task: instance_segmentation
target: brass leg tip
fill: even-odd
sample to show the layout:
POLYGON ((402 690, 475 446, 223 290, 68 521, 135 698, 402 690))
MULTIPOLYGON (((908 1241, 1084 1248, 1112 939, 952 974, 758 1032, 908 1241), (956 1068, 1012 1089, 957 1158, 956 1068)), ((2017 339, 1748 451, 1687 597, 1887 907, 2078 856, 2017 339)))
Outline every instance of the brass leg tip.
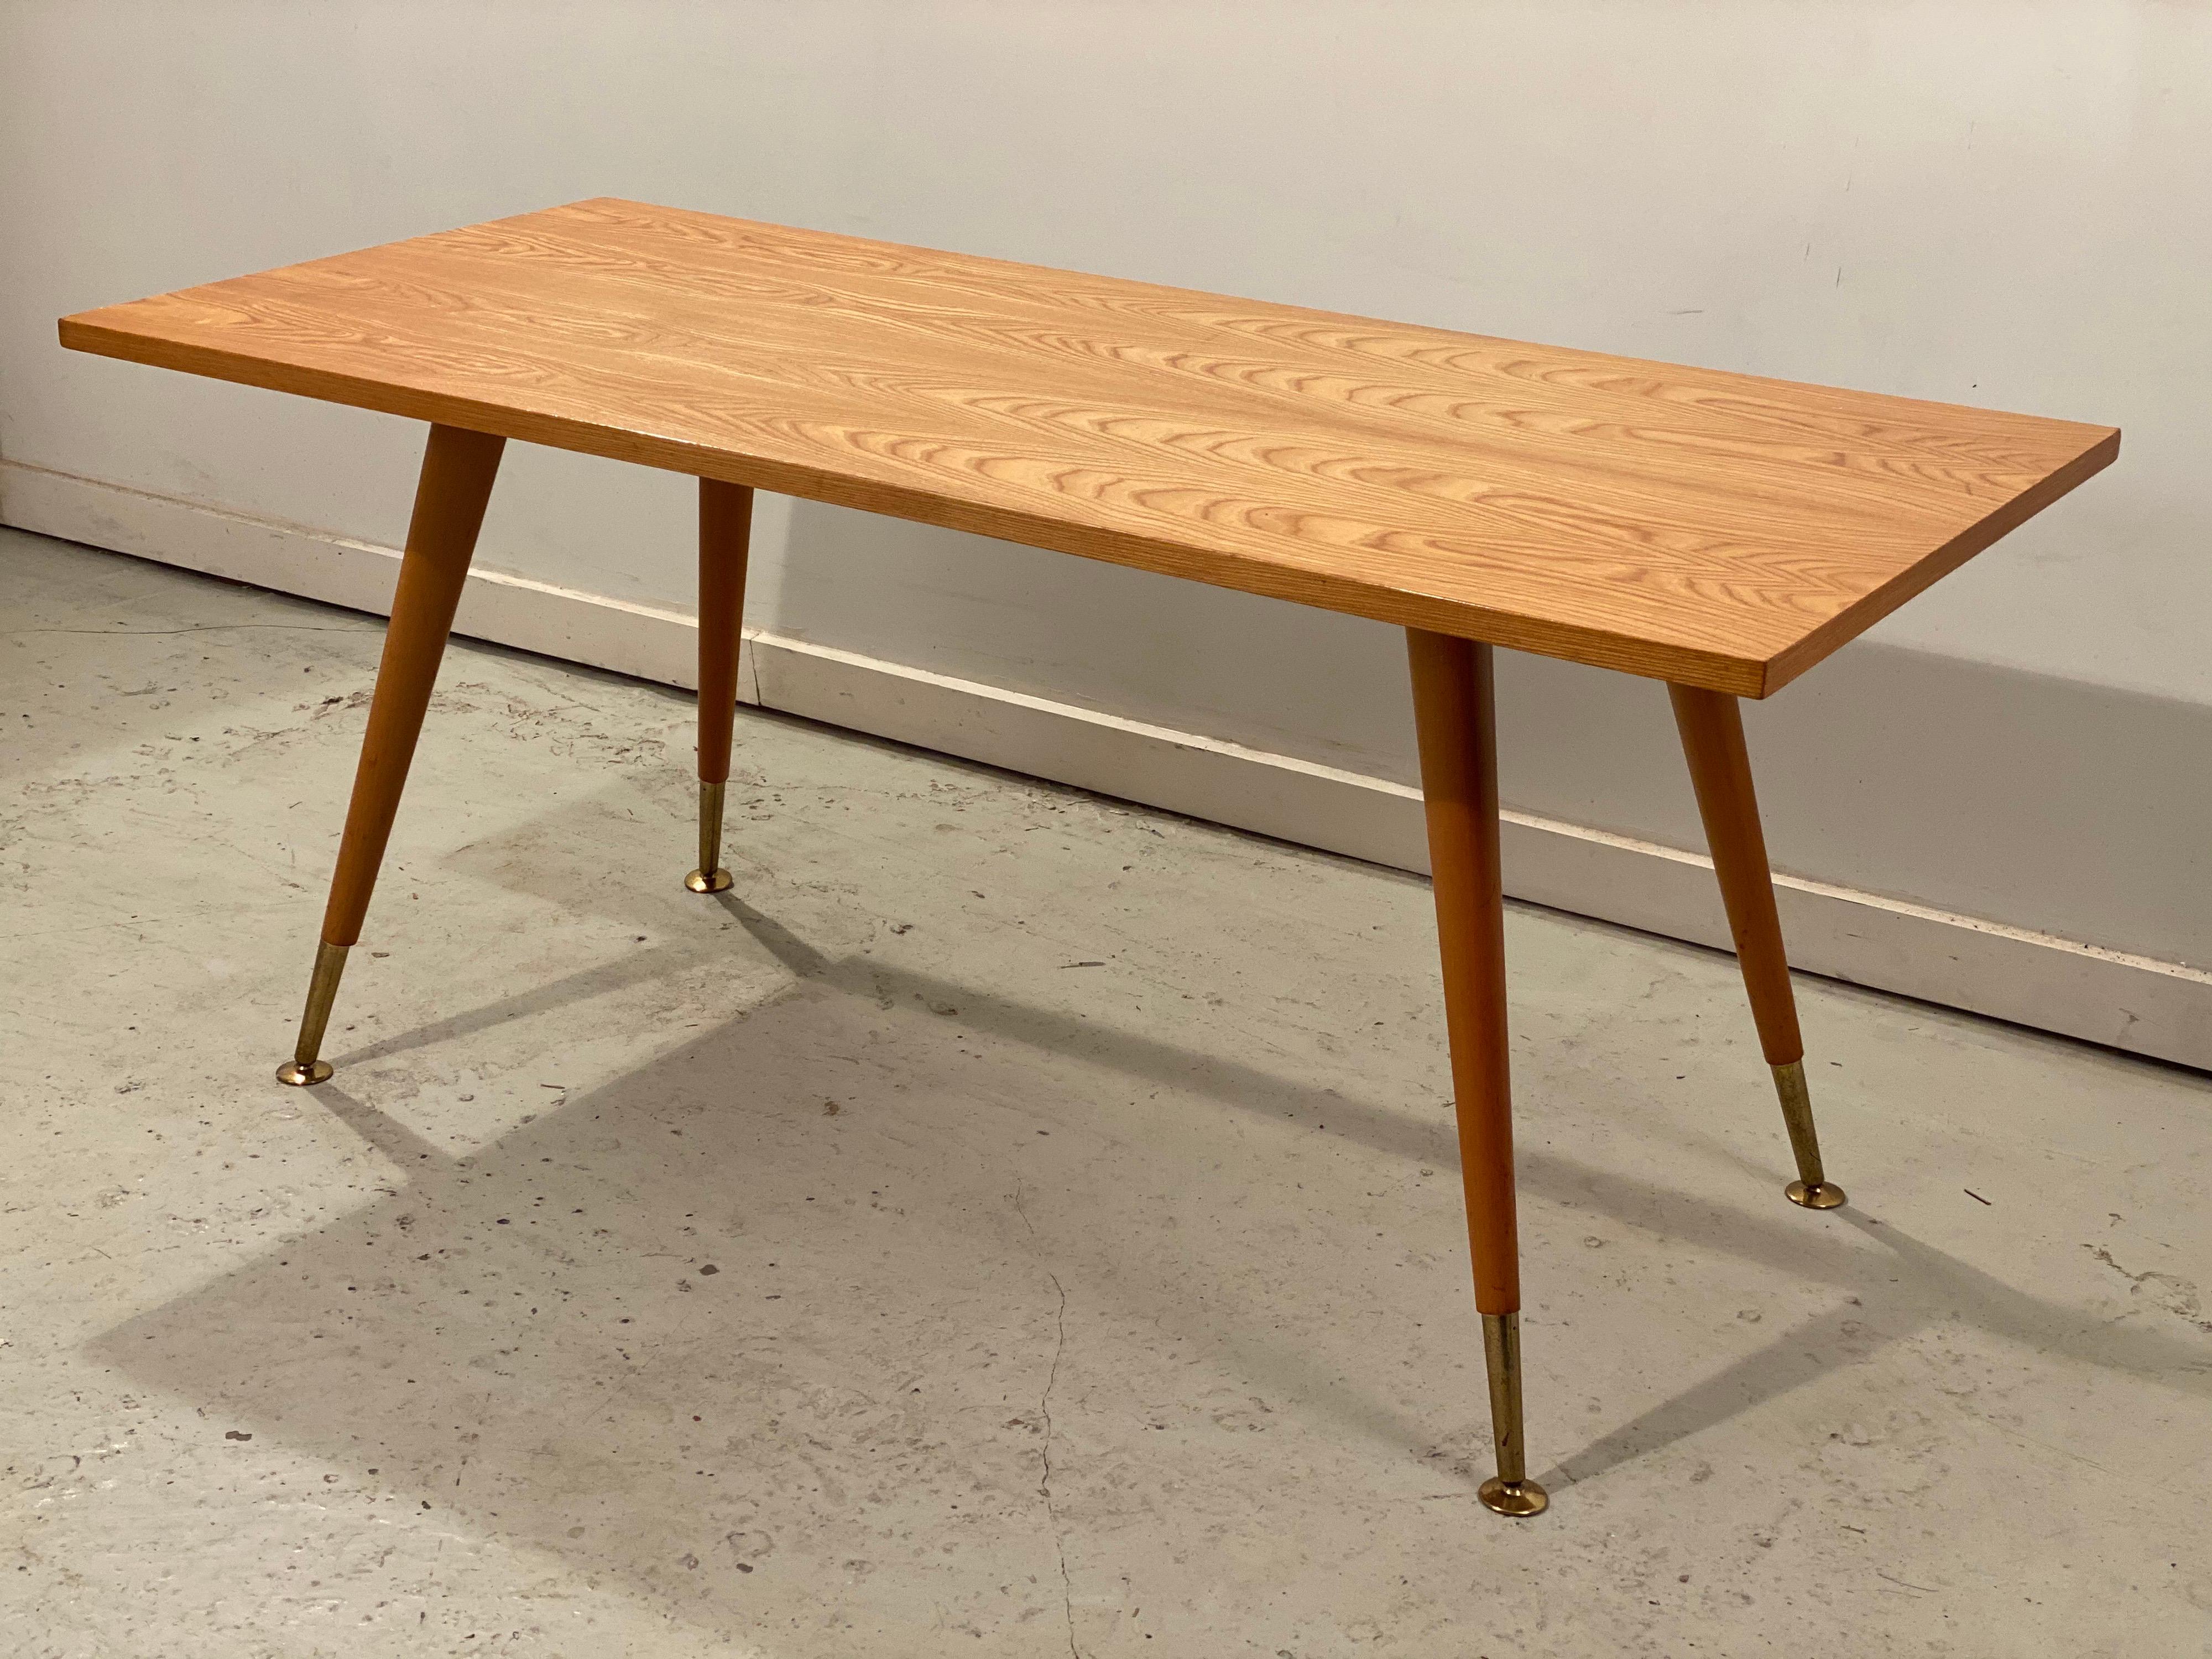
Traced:
POLYGON ((1496 1513, 1512 1517, 1528 1517, 1542 1513, 1548 1508, 1548 1495, 1541 1486, 1527 1479, 1510 1480, 1495 1477, 1485 1481, 1479 1489, 1478 1497, 1486 1508, 1496 1513))
POLYGON ((684 886, 694 894, 710 894, 727 890, 733 886, 733 876, 726 867, 719 867, 710 872, 696 869, 684 878, 684 886))
POLYGON ((280 1083, 294 1086, 309 1086, 328 1081, 333 1074, 333 1068, 329 1062, 319 1060, 304 1064, 295 1060, 285 1062, 276 1069, 276 1077, 280 1083))
POLYGON ((1785 1188, 1785 1194, 1791 1202, 1803 1207, 1814 1210, 1827 1210, 1842 1206, 1846 1201, 1846 1196, 1840 1186, 1824 1181, 1810 1183, 1796 1179, 1785 1188))

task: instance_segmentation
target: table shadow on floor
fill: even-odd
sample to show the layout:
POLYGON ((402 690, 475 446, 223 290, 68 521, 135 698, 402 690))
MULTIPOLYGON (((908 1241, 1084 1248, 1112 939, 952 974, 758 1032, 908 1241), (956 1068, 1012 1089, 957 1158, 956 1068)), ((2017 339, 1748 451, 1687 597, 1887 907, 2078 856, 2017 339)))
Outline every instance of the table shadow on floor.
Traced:
MULTIPOLYGON (((459 1508, 477 1527, 575 1560, 707 1625, 818 1612, 823 1584, 872 1607, 929 1606, 954 1626, 1008 1632, 1001 1572, 971 1574, 969 1556, 1046 1566, 1066 1533, 1125 1526, 1159 1525, 1191 1462, 1212 1461, 1240 1509, 1271 1480, 1375 1480, 1375 1456, 1413 1464, 1484 1421, 1474 1388, 1451 1416, 1394 1394, 1304 1317, 1297 1294, 1270 1295, 1263 1241, 1230 1254, 1174 1230, 1188 1186, 1097 1103, 1007 1057, 1024 1052, 1098 1067, 1241 1116, 1304 1117, 1386 1159, 1450 1162, 1448 1116, 1350 1097, 1191 1048, 875 959, 830 958, 757 908, 726 895, 723 906, 793 976, 786 990, 661 1059, 567 1103, 470 1157, 453 1159, 339 1083, 316 1097, 405 1173, 406 1187, 96 1340, 97 1356, 206 1410, 209 1419, 314 1454, 413 1515, 459 1508), (1065 1346, 1070 1309, 1099 1350, 1139 1356, 1132 1410, 1152 1411, 1188 1376, 1292 1400, 1351 1448, 1269 1474, 1177 1430, 1062 1449, 1058 1501, 1042 1505, 1038 1406, 1065 1346), (1122 1198, 1077 1243, 1028 1209, 1109 1168, 1122 1198), (1178 1346, 1203 1354, 1199 1371, 1140 1361, 1178 1346), (875 1068, 877 1087, 841 1090, 853 1066, 875 1068), (841 1092, 877 1103, 830 1114, 841 1092)), ((1820 1316, 1559 1461, 1550 1479, 1585 1482, 1846 1365, 1937 1317, 1964 1319, 2034 1346, 2212 1395, 2211 1345, 2091 1319, 1964 1265, 1870 1218, 1768 1217, 1543 1152, 1522 1159, 1530 1195, 1834 1286, 1860 1305, 1820 1316)), ((692 947, 659 947, 341 1057, 356 1064, 683 968, 692 947)))

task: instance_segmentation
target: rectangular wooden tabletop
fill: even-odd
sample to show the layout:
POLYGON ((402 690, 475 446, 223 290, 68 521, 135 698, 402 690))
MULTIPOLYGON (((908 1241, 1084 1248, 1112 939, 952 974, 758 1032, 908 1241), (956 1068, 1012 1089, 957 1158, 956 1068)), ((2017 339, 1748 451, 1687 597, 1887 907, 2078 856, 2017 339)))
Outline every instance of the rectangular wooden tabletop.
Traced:
POLYGON ((61 320, 64 346, 817 499, 1740 695, 1764 696, 2114 459, 2117 429, 1544 347, 600 198, 81 313, 61 320))

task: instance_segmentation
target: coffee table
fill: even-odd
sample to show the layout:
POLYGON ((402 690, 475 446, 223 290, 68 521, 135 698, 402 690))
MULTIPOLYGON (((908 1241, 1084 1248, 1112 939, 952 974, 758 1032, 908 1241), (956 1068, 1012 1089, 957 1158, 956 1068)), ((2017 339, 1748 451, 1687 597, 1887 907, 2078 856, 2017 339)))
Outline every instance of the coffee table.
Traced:
POLYGON ((1630 360, 599 198, 84 313, 60 320, 64 346, 431 422, 383 656, 296 1046, 279 1079, 309 1086, 332 1075, 319 1050, 349 948, 357 942, 505 441, 515 438, 696 476, 699 481, 699 862, 685 883, 702 894, 732 885, 720 856, 753 490, 762 488, 1375 618, 1407 629, 1476 1301, 1483 1325, 1497 1465, 1480 1497, 1501 1515, 1534 1516, 1549 1501, 1525 1464, 1492 651, 1530 650, 1666 682, 1797 1173, 1786 1195, 1813 1211, 1846 1201, 1823 1164, 1740 714, 2116 459, 2116 428, 1630 360))

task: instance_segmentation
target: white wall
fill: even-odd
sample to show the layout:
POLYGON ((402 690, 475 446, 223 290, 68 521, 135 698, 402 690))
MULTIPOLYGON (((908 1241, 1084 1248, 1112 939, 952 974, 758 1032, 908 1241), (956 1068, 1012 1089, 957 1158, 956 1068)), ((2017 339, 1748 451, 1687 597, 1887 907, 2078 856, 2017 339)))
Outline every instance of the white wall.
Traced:
MULTIPOLYGON (((155 509, 180 500, 382 546, 401 536, 420 433, 398 422, 60 352, 58 313, 578 197, 615 194, 1521 337, 2124 425, 2121 463, 1749 717, 1777 864, 1821 882, 2154 960, 2150 971, 2212 969, 2212 7, 2124 0, 1054 0, 761 3, 51 3, 11 6, 0 62, 0 517, 162 556, 179 538, 155 509)), ((750 622, 789 640, 1401 782, 1413 775, 1401 641, 1380 625, 801 502, 763 519, 750 622)), ((1506 795, 1528 813, 1676 848, 1700 842, 1656 685, 1515 658, 1504 665, 1506 795)), ((512 450, 479 562, 636 606, 689 607, 690 500, 683 481, 564 454, 512 450)), ((1155 799, 1145 781, 1056 766, 1048 743, 1036 769, 1155 799)), ((2060 1028, 2142 1042, 2105 1007, 2060 1028)), ((2009 1012, 2003 998, 1906 977, 1908 988, 2009 1012)))

